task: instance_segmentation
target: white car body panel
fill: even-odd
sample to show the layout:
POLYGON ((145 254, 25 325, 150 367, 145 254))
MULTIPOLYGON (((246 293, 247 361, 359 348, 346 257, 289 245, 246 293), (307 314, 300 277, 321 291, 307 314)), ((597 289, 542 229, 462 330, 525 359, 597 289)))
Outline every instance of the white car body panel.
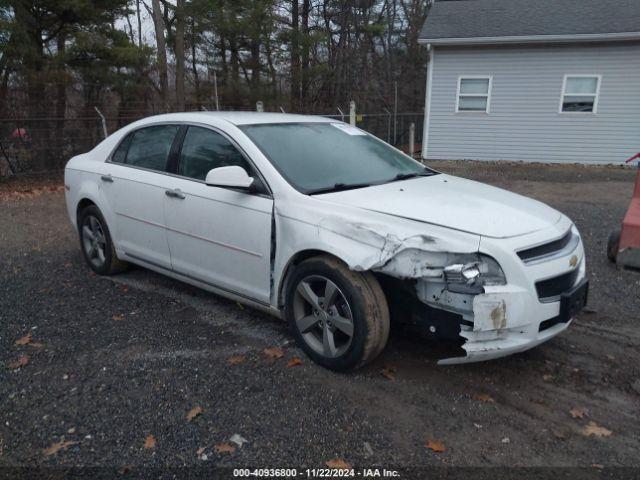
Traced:
POLYGON ((351 190, 323 195, 339 203, 343 203, 374 211, 468 232, 496 238, 506 238, 529 233, 544 228, 560 219, 560 213, 537 201, 497 188, 477 182, 442 174, 438 176, 415 178, 399 184, 395 182, 371 187, 363 190, 351 190), (461 211, 465 212, 465 216, 460 216, 461 211))
POLYGON ((162 207, 165 197, 165 190, 171 187, 170 178, 163 174, 137 169, 115 164, 110 164, 106 177, 112 178, 113 182, 104 181, 100 176, 100 187, 109 204, 113 208, 115 215, 115 233, 111 234, 115 238, 116 250, 126 252, 130 256, 144 259, 164 268, 171 269, 171 259, 165 226, 165 215, 162 207))
POLYGON ((159 115, 136 122, 111 135, 88 153, 70 159, 65 171, 66 199, 69 216, 75 227, 79 203, 89 200, 100 208, 110 228, 118 257, 231 298, 243 301, 280 316, 287 277, 295 260, 308 252, 324 252, 335 256, 357 271, 370 271, 412 283, 416 298, 430 308, 459 315, 466 323, 460 327, 466 356, 444 360, 440 363, 460 363, 496 358, 531 348, 563 331, 571 322, 560 323, 541 330, 541 324, 559 315, 560 301, 541 301, 536 293, 536 282, 575 271, 575 286, 587 276, 582 241, 544 261, 525 264, 516 252, 562 238, 574 226, 566 216, 539 202, 489 186, 443 174, 334 193, 309 196, 296 191, 238 126, 245 124, 289 122, 336 122, 323 117, 235 112, 195 113, 159 115), (272 195, 254 195, 217 187, 175 175, 147 171, 108 162, 110 154, 127 133, 142 126, 170 123, 197 125, 215 129, 230 137, 259 171, 272 195), (473 295, 448 292, 441 269, 457 256, 479 254, 494 258, 505 273, 506 285, 486 286, 483 293, 473 295), (179 189, 186 199, 182 200, 165 196, 166 189, 179 189), (102 175, 111 175, 113 183, 102 181, 102 175))
POLYGON ((179 188, 186 198, 181 200, 164 196, 164 208, 166 228, 173 269, 204 281, 267 303, 270 301, 270 274, 271 231, 273 199, 249 195, 231 190, 208 186, 203 183, 181 178, 171 178, 172 188, 179 188))

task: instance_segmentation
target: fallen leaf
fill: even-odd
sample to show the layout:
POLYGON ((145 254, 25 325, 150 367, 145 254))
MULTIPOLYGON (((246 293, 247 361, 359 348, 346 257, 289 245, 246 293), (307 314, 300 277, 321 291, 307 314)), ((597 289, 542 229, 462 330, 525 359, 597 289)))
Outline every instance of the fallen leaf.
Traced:
POLYGON ((443 442, 435 440, 429 439, 426 442, 426 448, 438 453, 445 452, 446 448, 443 442))
POLYGON ((79 442, 73 441, 67 441, 61 440, 61 441, 53 444, 49 447, 43 450, 44 456, 50 456, 55 454, 62 450, 66 450, 70 446, 77 444, 79 442))
POLYGON ((284 354, 283 350, 279 347, 274 347, 270 348, 266 348, 264 349, 264 353, 267 357, 268 358, 273 359, 277 359, 281 358, 285 355, 284 354))
POLYGON ((575 419, 577 418, 581 419, 587 416, 587 410, 584 408, 576 407, 572 409, 571 409, 569 413, 570 413, 571 417, 575 419))
POLYGON ((381 375, 391 381, 395 381, 395 376, 396 368, 394 367, 388 366, 384 368, 380 371, 381 375))
POLYGON ((240 355, 236 355, 228 358, 227 363, 230 365, 237 365, 245 362, 246 358, 245 356, 240 355))
POLYGON ((600 464, 593 463, 592 465, 591 463, 591 467, 596 469, 600 470, 604 469, 604 465, 600 464))
POLYGON ((193 408, 187 413, 186 417, 188 421, 192 421, 194 418, 203 413, 203 411, 202 407, 198 406, 197 406, 193 408))
POLYGON ((568 437, 566 435, 563 431, 555 430, 551 433, 553 433, 554 437, 560 440, 564 440, 568 437))
POLYGON ((117 321, 122 321, 124 319, 124 315, 122 314, 116 314, 112 316, 112 320, 117 321))
POLYGON ((231 453, 235 452, 236 448, 228 443, 222 443, 214 446, 215 451, 218 453, 231 453))
POLYGON ((292 367, 302 365, 303 363, 301 359, 297 357, 293 357, 287 364, 287 367, 292 367))
POLYGON ((74 434, 76 432, 76 428, 74 427, 72 427, 67 430, 68 435, 69 434, 74 434))
POLYGON ((493 403, 495 401, 490 395, 486 394, 472 394, 472 399, 477 401, 493 403))
POLYGON ((11 369, 15 370, 20 368, 28 364, 29 362, 29 356, 25 355, 21 355, 19 358, 14 361, 13 361, 8 364, 8 368, 11 369))
POLYGON ((245 444, 243 443, 248 443, 248 440, 236 433, 231 436, 230 439, 231 442, 234 443, 240 447, 241 447, 245 444))
POLYGON ((505 444, 509 444, 510 443, 510 439, 509 437, 505 437, 501 439, 501 443, 505 444))
POLYGON ((544 374, 543 377, 543 381, 547 382, 552 380, 554 378, 553 375, 549 374, 544 374))
POLYGON ((199 456, 203 454, 205 452, 206 448, 205 447, 201 447, 199 448, 198 448, 196 452, 197 456, 199 456))
POLYGON ((156 441, 153 435, 152 436, 151 434, 146 437, 145 442, 143 447, 146 449, 154 449, 156 445, 156 441))
POLYGON ((351 465, 342 459, 340 459, 336 458, 336 459, 329 460, 325 462, 325 464, 328 468, 337 469, 352 469, 351 465))
POLYGON ((30 332, 26 334, 26 335, 15 341, 15 345, 19 345, 22 346, 31 343, 32 337, 32 332, 30 332))
POLYGON ((613 432, 604 427, 598 426, 594 421, 590 421, 588 425, 584 427, 581 431, 582 435, 588 436, 607 437, 611 436, 613 432))

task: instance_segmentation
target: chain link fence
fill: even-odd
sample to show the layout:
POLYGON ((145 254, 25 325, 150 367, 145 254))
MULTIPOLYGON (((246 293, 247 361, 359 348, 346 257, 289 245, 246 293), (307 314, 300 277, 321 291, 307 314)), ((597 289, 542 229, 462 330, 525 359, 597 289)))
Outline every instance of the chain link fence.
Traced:
MULTIPOLYGON (((94 107, 80 109, 72 113, 66 112, 65 117, 45 116, 32 117, 19 113, 28 109, 7 110, 0 120, 0 177, 4 177, 32 173, 60 170, 72 156, 89 151, 104 138, 104 130, 110 133, 136 120, 161 112, 146 108, 146 106, 129 103, 126 108, 119 108, 116 115, 106 106, 104 113, 94 107)), ((420 112, 396 113, 385 111, 370 113, 357 113, 355 117, 356 126, 409 153, 411 124, 414 124, 414 151, 419 153, 422 136, 424 114, 420 112)), ((346 122, 350 121, 349 114, 337 107, 336 112, 316 114, 346 122)), ((193 105, 186 105, 186 110, 194 111, 211 110, 210 105, 193 105)), ((221 110, 237 110, 236 108, 221 106, 221 110)))

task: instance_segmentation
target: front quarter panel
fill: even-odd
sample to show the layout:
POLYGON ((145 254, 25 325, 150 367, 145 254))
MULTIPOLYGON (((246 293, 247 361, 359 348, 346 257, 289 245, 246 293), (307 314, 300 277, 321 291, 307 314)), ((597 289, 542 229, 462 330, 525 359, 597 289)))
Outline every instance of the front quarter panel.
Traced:
POLYGON ((374 271, 400 278, 418 278, 442 273, 436 268, 446 263, 451 255, 477 253, 480 240, 479 236, 418 222, 337 204, 301 195, 296 200, 290 201, 277 198, 275 206, 276 236, 276 252, 274 270, 274 284, 279 286, 280 294, 292 260, 301 252, 313 250, 329 253, 346 263, 349 268, 355 271, 374 271))

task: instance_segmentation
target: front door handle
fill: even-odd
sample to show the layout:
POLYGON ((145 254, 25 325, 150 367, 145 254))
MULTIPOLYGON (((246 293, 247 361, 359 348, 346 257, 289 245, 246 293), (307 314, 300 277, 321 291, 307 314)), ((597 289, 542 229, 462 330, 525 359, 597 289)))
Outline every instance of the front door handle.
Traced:
POLYGON ((103 182, 113 183, 114 181, 111 175, 103 175, 102 174, 101 179, 103 182))
POLYGON ((168 197, 172 198, 181 199, 185 199, 185 195, 182 193, 180 189, 176 189, 172 190, 166 190, 165 193, 168 197))

